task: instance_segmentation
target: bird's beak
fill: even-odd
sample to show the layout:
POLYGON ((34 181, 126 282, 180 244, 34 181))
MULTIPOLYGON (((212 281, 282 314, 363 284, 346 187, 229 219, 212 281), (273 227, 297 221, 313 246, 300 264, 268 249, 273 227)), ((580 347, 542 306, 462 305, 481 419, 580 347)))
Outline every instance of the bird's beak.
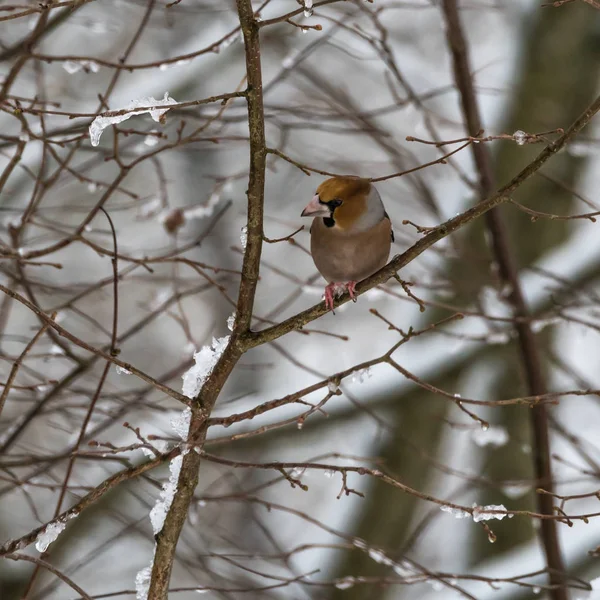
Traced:
POLYGON ((301 217, 330 217, 330 211, 329 207, 325 205, 320 203, 318 195, 315 195, 309 203, 304 209, 301 214, 301 217))

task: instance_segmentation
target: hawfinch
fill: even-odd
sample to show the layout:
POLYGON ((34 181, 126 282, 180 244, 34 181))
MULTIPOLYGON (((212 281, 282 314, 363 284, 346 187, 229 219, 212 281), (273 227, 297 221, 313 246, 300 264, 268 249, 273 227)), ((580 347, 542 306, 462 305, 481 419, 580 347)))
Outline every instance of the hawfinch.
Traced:
POLYGON ((301 217, 314 217, 310 230, 311 236, 311 253, 317 269, 328 283, 325 289, 325 302, 327 307, 333 310, 334 293, 341 287, 347 289, 353 301, 356 301, 354 290, 356 283, 370 276, 384 266, 387 262, 394 237, 390 219, 375 187, 367 180, 355 177, 334 177, 323 182, 317 189, 316 194, 301 213, 301 217))

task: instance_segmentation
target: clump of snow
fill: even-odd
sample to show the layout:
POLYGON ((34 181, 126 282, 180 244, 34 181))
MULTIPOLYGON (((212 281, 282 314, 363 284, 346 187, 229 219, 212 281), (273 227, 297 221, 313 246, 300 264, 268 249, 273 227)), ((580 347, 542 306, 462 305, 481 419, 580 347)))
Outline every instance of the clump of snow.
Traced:
POLYGON ((329 381, 328 384, 328 388, 329 392, 334 393, 336 393, 339 389, 339 385, 334 381, 329 381))
POLYGON ((235 311, 228 317, 227 322, 227 326, 230 331, 233 331, 235 323, 236 315, 236 311, 235 311))
POLYGON ((84 60, 80 60, 76 61, 68 60, 63 63, 63 67, 66 72, 70 74, 73 74, 83 70, 87 72, 97 73, 100 69, 100 65, 94 61, 84 60))
POLYGON ((117 374, 122 375, 131 375, 131 371, 119 365, 116 365, 116 370, 117 374))
POLYGON ((38 534, 35 545, 36 549, 40 552, 45 552, 51 543, 55 541, 63 530, 66 528, 66 522, 59 520, 48 524, 42 532, 38 534))
POLYGON ((136 600, 147 600, 150 585, 152 566, 148 566, 141 570, 136 574, 135 580, 136 596, 136 600))
POLYGON ((370 548, 368 551, 368 556, 377 563, 382 564, 389 566, 394 564, 394 561, 388 557, 381 551, 376 549, 370 548))
POLYGON ((306 18, 312 17, 313 13, 313 0, 304 0, 304 8, 303 13, 306 18))
POLYGON ((353 587, 356 581, 354 577, 349 576, 337 581, 335 585, 336 588, 341 590, 348 589, 353 587))
POLYGON ((27 142, 30 141, 30 137, 28 133, 26 131, 19 133, 19 140, 23 142, 27 142))
MULTIPOLYGON (((150 519, 152 524, 154 535, 158 534, 162 530, 167 513, 173 501, 177 489, 179 474, 181 469, 184 453, 172 459, 169 465, 170 475, 168 482, 163 485, 159 498, 150 513, 150 519)), ((136 586, 137 584, 137 576, 136 578, 136 586)))
POLYGON ((515 515, 510 515, 498 513, 491 513, 486 511, 505 511, 507 510, 505 506, 501 504, 499 505, 493 505, 479 506, 474 503, 472 516, 474 522, 486 521, 494 519, 501 520, 508 516, 510 519, 515 515))
POLYGON ((130 118, 135 115, 149 113, 152 119, 157 122, 161 122, 161 119, 168 110, 171 105, 178 104, 166 91, 162 100, 157 100, 152 97, 147 97, 131 101, 123 111, 119 110, 110 112, 105 115, 98 116, 94 119, 89 128, 89 133, 92 146, 98 146, 103 130, 111 125, 120 123, 130 118), (140 107, 158 107, 160 106, 168 108, 143 108, 136 110, 140 107))
POLYGON ((248 231, 246 226, 245 226, 241 228, 240 241, 243 249, 245 250, 247 245, 247 231, 248 231))
POLYGON ((495 448, 504 446, 509 440, 509 436, 507 430, 501 426, 491 426, 485 429, 481 428, 473 430, 471 436, 473 441, 477 446, 482 447, 490 446, 495 448))
POLYGON ((177 434, 182 440, 186 440, 188 436, 191 419, 191 409, 192 408, 188 407, 176 416, 171 419, 171 425, 174 430, 177 434))
POLYGON ((199 351, 194 354, 195 365, 190 368, 182 377, 183 381, 183 394, 191 399, 195 398, 204 383, 212 371, 227 345, 231 336, 225 336, 217 339, 213 337, 212 344, 202 347, 199 351))

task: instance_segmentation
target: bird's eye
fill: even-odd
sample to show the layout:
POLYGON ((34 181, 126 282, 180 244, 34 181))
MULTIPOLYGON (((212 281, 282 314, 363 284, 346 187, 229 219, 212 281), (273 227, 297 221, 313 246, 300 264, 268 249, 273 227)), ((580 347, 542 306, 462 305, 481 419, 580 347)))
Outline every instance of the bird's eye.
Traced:
POLYGON ((333 210, 342 204, 342 201, 339 199, 335 199, 328 202, 327 203, 327 204, 331 210, 333 210))

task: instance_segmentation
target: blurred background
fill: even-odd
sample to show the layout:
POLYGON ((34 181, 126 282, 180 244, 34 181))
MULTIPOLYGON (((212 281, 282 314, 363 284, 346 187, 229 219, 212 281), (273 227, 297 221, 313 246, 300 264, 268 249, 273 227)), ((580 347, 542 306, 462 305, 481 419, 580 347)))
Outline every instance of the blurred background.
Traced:
MULTIPOLYGON (((113 237, 107 217, 99 211, 88 224, 85 218, 100 200, 114 223, 118 247, 118 357, 179 392, 195 350, 228 333, 227 321, 235 308, 243 248, 248 167, 248 125, 244 98, 170 110, 161 125, 144 113, 105 130, 97 147, 91 145, 87 130, 96 112, 126 108, 132 100, 172 98, 181 103, 245 89, 245 58, 234 1, 184 0, 169 7, 164 0, 104 0, 53 6, 40 35, 38 2, 0 3, 0 54, 4 91, 0 117, 0 215, 3 285, 21 294, 86 343, 109 351, 113 324, 113 237), (122 179, 118 161, 135 165, 122 179), (29 39, 32 54, 18 70, 29 39), (179 145, 181 131, 194 138, 179 145)), ((377 479, 350 472, 347 485, 361 494, 343 494, 341 473, 297 467, 290 472, 308 488, 295 487, 276 471, 203 462, 194 504, 179 543, 171 584, 173 598, 330 598, 403 600, 436 598, 523 599, 546 597, 544 567, 544 555, 537 536, 539 520, 524 516, 486 522, 498 539, 492 544, 481 525, 440 510, 439 506, 377 479)), ((379 177, 431 162, 458 146, 406 141, 407 136, 437 142, 465 137, 440 7, 435 0, 355 0, 318 7, 261 29, 267 144, 298 163, 329 172, 379 177)), ((225 417, 286 396, 387 352, 402 336, 397 330, 420 330, 460 312, 464 315, 409 341, 393 354, 396 361, 419 379, 454 396, 488 401, 528 396, 508 301, 481 222, 437 243, 400 273, 425 305, 424 313, 396 281, 379 287, 297 332, 245 354, 222 392, 213 417, 225 417)), ((469 406, 490 428, 465 414, 452 399, 425 389, 384 363, 346 378, 317 411, 328 392, 302 393, 303 404, 291 404, 228 427, 211 426, 206 452, 238 462, 306 461, 380 469, 418 492, 461 505, 502 505, 509 510, 536 511, 529 406, 469 406)), ((101 386, 104 360, 48 330, 26 354, 0 415, 0 530, 2 543, 49 521, 115 472, 147 460, 135 434, 156 436, 161 450, 179 441, 170 422, 181 414, 181 404, 140 379, 112 367, 101 386)), ((514 131, 536 134, 567 127, 596 96, 600 71, 600 11, 583 0, 545 7, 540 0, 463 0, 460 4, 486 136, 501 136, 490 142, 498 184, 504 184, 536 156, 552 133, 519 145, 514 131)), ((513 205, 502 207, 550 391, 600 389, 598 362, 600 247, 598 224, 588 219, 533 218, 513 205)), ((170 471, 164 465, 111 490, 73 521, 50 547, 46 559, 95 598, 135 597, 135 575, 151 562, 154 542, 149 514, 170 471)), ((309 235, 300 213, 324 177, 269 155, 265 199, 265 236, 276 240, 305 227, 289 241, 265 243, 255 309, 255 330, 317 304, 325 286, 308 253, 309 235)), ((412 224, 434 226, 479 201, 474 167, 468 148, 444 163, 376 184, 397 233, 392 253, 401 253, 422 236, 412 224)), ((560 496, 582 495, 563 506, 567 514, 598 514, 600 395, 562 395, 551 409, 552 466, 560 496)), ((514 200, 534 211, 563 216, 598 211, 598 141, 593 124, 516 192, 514 200)), ((77 593, 55 575, 26 561, 0 561, 0 599, 76 599, 77 593)), ((600 520, 557 525, 568 574, 585 582, 599 577, 600 520)), ((0 299, 2 382, 42 324, 33 312, 4 294, 0 299)), ((302 7, 293 0, 271 0, 259 14, 266 21, 302 7)), ((572 589, 571 598, 594 597, 572 589)))

